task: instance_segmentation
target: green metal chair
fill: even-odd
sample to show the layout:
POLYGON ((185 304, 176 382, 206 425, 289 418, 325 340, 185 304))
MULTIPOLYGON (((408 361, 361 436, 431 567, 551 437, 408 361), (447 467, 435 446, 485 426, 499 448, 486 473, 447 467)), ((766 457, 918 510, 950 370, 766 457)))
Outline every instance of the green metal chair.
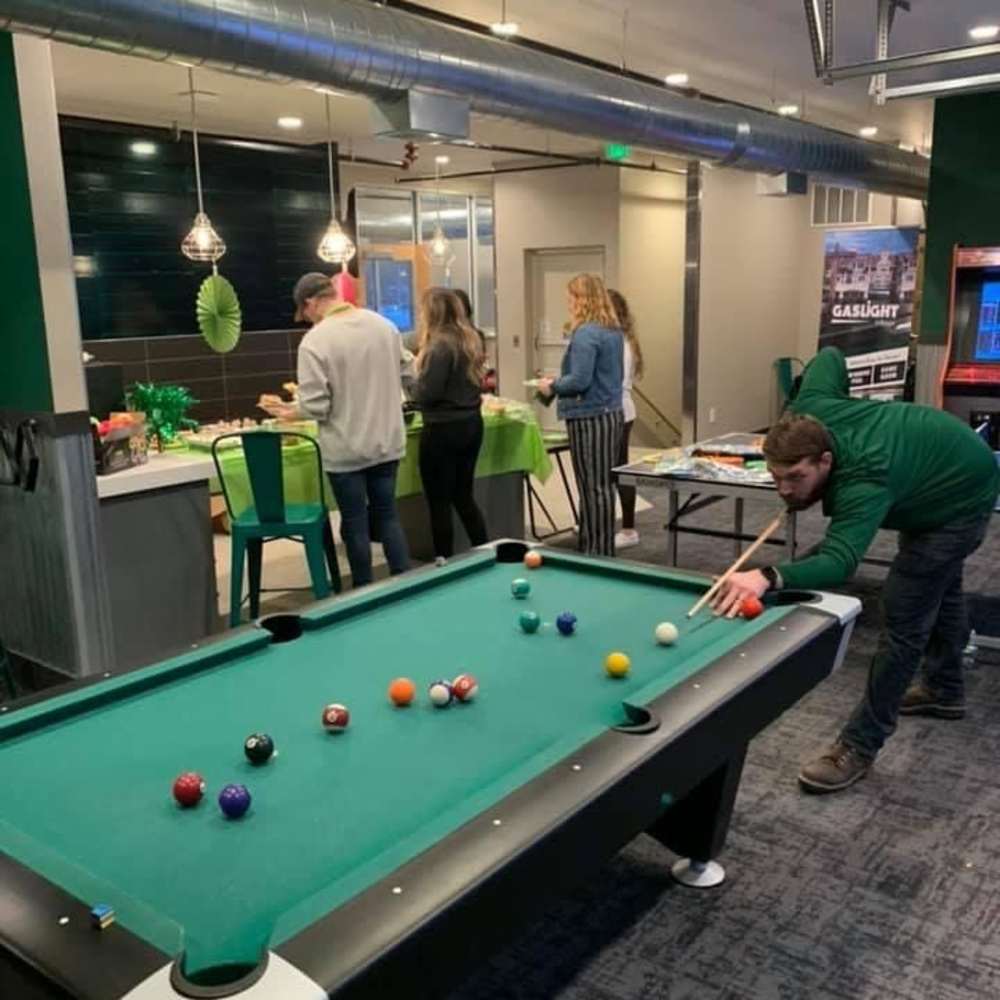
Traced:
POLYGON ((242 614, 244 561, 248 569, 250 615, 253 620, 259 616, 263 543, 282 537, 304 543, 314 596, 318 600, 330 595, 331 577, 334 592, 341 593, 341 581, 334 540, 323 495, 323 472, 319 446, 313 438, 299 433, 264 430, 253 430, 222 435, 213 442, 212 455, 230 519, 232 544, 231 567, 230 626, 240 625, 242 614), (317 495, 315 502, 287 505, 284 495, 282 447, 285 440, 293 437, 307 443, 316 451, 317 495), (246 510, 234 511, 219 455, 220 443, 234 438, 240 439, 246 463, 253 502, 246 510))

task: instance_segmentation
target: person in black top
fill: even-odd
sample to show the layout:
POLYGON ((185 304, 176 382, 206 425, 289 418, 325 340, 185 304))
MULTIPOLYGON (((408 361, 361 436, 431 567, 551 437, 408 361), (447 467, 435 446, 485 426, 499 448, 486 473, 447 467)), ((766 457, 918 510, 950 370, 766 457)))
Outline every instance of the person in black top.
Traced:
POLYGON ((452 507, 456 510, 473 547, 488 541, 486 523, 473 495, 475 468, 483 437, 480 385, 484 360, 480 337, 470 323, 464 308, 454 292, 443 288, 430 288, 422 297, 416 366, 417 376, 412 397, 423 413, 424 425, 420 443, 419 465, 430 514, 433 544, 437 561, 443 561, 454 554, 452 507))
MULTIPOLYGON (((486 356, 487 342, 485 333, 475 325, 472 305, 468 294, 461 287, 453 290, 464 308, 469 323, 479 336, 484 356, 486 356)), ((481 382, 481 388, 484 393, 498 393, 498 376, 495 368, 485 367, 485 361, 481 382)))

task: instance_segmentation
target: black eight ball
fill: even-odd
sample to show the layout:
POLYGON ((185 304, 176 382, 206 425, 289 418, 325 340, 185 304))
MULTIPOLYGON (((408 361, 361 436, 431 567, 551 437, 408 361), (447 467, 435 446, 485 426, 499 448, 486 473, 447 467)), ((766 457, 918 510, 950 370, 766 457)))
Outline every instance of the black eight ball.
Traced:
POLYGON ((258 766, 267 762, 273 755, 275 748, 273 739, 269 735, 262 733, 256 733, 248 736, 244 743, 244 753, 251 763, 258 766))

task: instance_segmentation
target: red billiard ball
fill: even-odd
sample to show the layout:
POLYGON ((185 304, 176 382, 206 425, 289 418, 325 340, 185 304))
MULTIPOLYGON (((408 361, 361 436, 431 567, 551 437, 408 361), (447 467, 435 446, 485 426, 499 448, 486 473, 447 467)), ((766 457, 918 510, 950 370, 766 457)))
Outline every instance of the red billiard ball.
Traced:
POLYGON ((322 721, 324 728, 331 732, 341 732, 348 727, 350 717, 348 709, 343 705, 334 703, 326 706, 323 711, 322 716, 322 721))
POLYGON ((478 694, 478 682, 475 677, 470 674, 461 674, 455 678, 452 684, 452 690, 456 699, 461 702, 469 702, 478 694))
POLYGON ((763 612, 764 606, 760 599, 755 596, 748 596, 742 600, 740 607, 740 613, 742 617, 748 620, 754 619, 763 612))
POLYGON ((178 803, 185 808, 194 806, 200 801, 204 794, 205 788, 205 782, 201 775, 195 772, 185 772, 178 776, 173 783, 172 790, 173 796, 178 803))

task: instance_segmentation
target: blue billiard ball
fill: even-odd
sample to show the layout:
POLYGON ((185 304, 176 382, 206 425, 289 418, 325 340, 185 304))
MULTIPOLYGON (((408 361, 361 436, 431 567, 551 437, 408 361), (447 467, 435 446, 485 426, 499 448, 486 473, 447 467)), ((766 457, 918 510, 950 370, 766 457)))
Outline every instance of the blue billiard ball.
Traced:
POLYGON ((522 599, 526 597, 530 592, 530 584, 526 579, 518 578, 511 583, 511 590, 512 594, 515 598, 522 599))
POLYGON ((234 819, 242 817, 249 809, 251 802, 251 797, 247 788, 240 784, 231 784, 225 786, 219 794, 218 799, 219 805, 223 813, 228 817, 234 819))
POLYGON ((529 634, 534 633, 538 630, 541 624, 540 616, 536 612, 530 611, 526 611, 521 614, 519 618, 520 626, 524 632, 529 634))
POLYGON ((560 633, 565 636, 572 635, 575 630, 577 622, 577 617, 572 613, 567 611, 562 613, 557 617, 556 622, 557 627, 560 633))

